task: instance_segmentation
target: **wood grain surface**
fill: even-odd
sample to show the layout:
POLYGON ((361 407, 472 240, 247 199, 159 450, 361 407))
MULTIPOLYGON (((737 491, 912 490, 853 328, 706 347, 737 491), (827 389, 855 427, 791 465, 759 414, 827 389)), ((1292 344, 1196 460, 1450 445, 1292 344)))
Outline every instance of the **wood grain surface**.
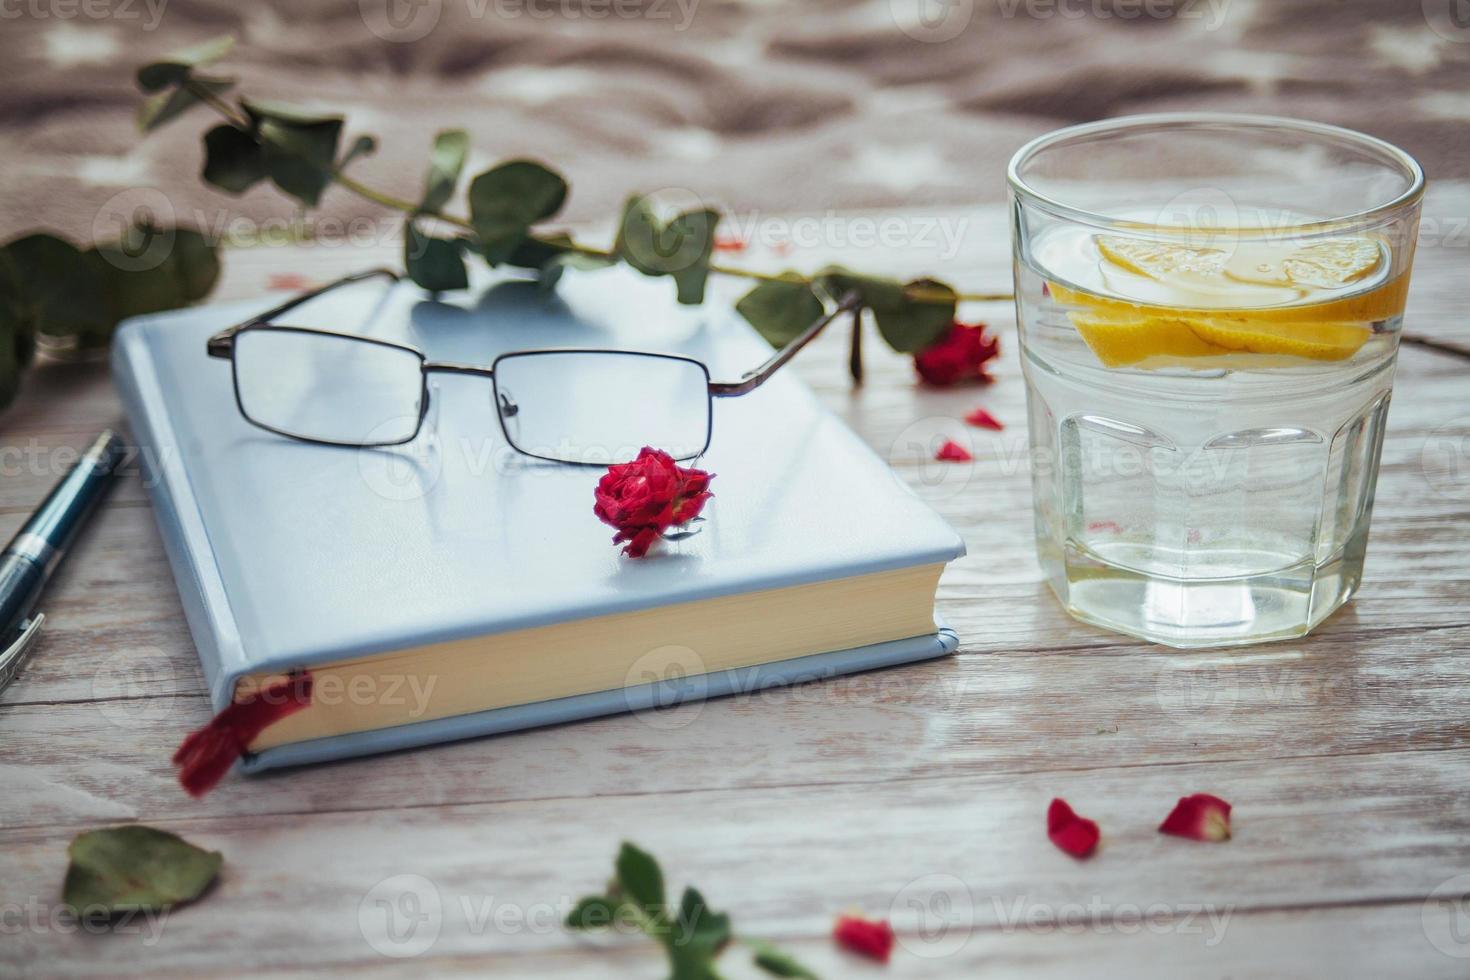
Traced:
MULTIPOLYGON (((916 388, 909 363, 870 336, 868 384, 854 391, 846 380, 844 338, 829 335, 794 363, 822 398, 964 534, 970 551, 942 579, 939 611, 963 637, 959 654, 940 661, 680 708, 655 717, 624 716, 244 779, 234 775, 202 802, 181 793, 167 759, 184 734, 209 717, 202 678, 139 474, 124 477, 46 593, 43 640, 22 678, 0 697, 0 974, 17 976, 351 972, 356 975, 469 974, 520 977, 662 977, 663 963, 639 937, 572 935, 558 925, 571 901, 603 884, 622 838, 656 852, 672 884, 694 883, 747 934, 779 941, 826 976, 1466 976, 1470 958, 1470 363, 1415 346, 1402 349, 1361 596, 1307 639, 1233 651, 1174 652, 1071 621, 1047 590, 1033 556, 1022 388, 1010 309, 997 303, 966 310, 999 330, 1005 353, 994 386, 942 392, 916 388), (227 857, 221 880, 205 900, 156 920, 121 923, 102 935, 74 928, 59 907, 67 844, 78 831, 136 819, 175 831, 227 857), (1180 794, 1211 791, 1235 803, 1236 839, 1214 846, 1160 836, 1154 828, 1180 794), (882 969, 838 951, 828 938, 834 914, 853 908, 892 918, 901 938, 891 966, 882 969), (1081 864, 1053 849, 1042 830, 1050 797, 1063 796, 1104 828, 1100 854, 1081 864), (974 464, 940 467, 923 449, 934 430, 970 441, 974 464), (958 417, 981 404, 1008 426, 1000 434, 965 428, 958 417)), ((11 533, 95 432, 121 415, 103 364, 51 364, 32 372, 20 401, 0 419, 0 535, 11 533)), ((1413 331, 1463 343, 1466 257, 1470 190, 1448 184, 1433 190, 1407 317, 1413 331)), ((832 248, 791 258, 799 267, 831 259, 898 272, 936 271, 981 290, 1008 286, 1005 215, 994 208, 966 213, 962 248, 938 267, 932 255, 832 248)), ((321 279, 393 257, 392 251, 300 247, 231 253, 220 298, 257 295, 279 271, 321 279)), ((729 977, 756 976, 739 949, 721 967, 729 977)))

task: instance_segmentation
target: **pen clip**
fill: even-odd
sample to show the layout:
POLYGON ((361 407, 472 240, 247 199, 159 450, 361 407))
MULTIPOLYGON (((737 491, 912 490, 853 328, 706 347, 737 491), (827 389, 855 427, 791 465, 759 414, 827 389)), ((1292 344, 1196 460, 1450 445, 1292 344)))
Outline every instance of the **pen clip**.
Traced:
POLYGON ((17 676, 41 627, 45 620, 44 614, 34 614, 22 627, 21 631, 15 641, 0 654, 0 691, 4 690, 17 676))

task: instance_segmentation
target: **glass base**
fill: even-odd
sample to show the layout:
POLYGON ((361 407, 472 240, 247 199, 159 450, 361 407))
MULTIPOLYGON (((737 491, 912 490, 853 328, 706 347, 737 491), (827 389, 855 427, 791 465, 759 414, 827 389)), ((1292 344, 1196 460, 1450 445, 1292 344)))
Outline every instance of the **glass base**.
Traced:
POLYGON ((1360 585, 1367 533, 1365 525, 1345 549, 1322 564, 1305 561, 1283 566, 1264 574, 1187 579, 1140 571, 1109 560, 1070 541, 1058 552, 1040 541, 1042 562, 1052 589, 1072 616, 1084 622, 1175 648, 1188 649, 1254 644, 1303 636, 1348 601, 1360 585))

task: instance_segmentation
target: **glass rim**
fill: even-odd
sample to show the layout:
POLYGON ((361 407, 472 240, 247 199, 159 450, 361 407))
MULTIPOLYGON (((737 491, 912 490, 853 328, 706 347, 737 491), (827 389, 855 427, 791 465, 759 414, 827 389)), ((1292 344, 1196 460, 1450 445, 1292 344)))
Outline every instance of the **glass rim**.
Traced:
POLYGON ((1426 181, 1422 166, 1407 152, 1386 140, 1344 127, 1288 117, 1248 113, 1174 112, 1127 115, 1064 127, 1032 139, 1018 149, 1007 164, 1007 184, 1018 197, 1062 217, 1090 225, 1123 230, 1138 230, 1140 221, 1114 217, 1064 202, 1035 188, 1019 175, 1021 168, 1039 153, 1070 141, 1103 133, 1120 132, 1151 127, 1192 126, 1213 124, 1237 127, 1242 130, 1280 128, 1343 140, 1377 151, 1399 166, 1410 179, 1410 187, 1386 202, 1346 214, 1270 228, 1271 234, 1305 235, 1372 223, 1417 203, 1423 196, 1426 181))

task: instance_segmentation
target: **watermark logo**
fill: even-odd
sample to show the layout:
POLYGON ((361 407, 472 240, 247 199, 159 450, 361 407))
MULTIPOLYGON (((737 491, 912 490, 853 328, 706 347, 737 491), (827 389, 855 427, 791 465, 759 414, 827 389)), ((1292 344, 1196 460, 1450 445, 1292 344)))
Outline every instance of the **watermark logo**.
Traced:
POLYGON ((364 24, 372 34, 385 41, 400 43, 411 43, 426 37, 439 23, 443 10, 443 0, 358 0, 359 12, 364 24))
POLYGON ((1210 729, 1225 724, 1240 702, 1239 681, 1234 671, 1226 667, 1208 664, 1183 665, 1165 661, 1160 667, 1156 677, 1156 702, 1163 713, 1182 727, 1188 729, 1210 729))
POLYGON ((1421 10, 1425 21, 1430 30, 1442 39, 1455 43, 1470 43, 1470 0, 1421 0, 1421 10))
MULTIPOLYGON (((359 475, 373 492, 389 501, 404 502, 422 499, 433 490, 443 472, 443 459, 436 434, 420 431, 415 439, 403 445, 362 448, 356 453, 359 475)), ((365 443, 400 438, 402 433, 418 423, 417 417, 407 416, 386 420, 374 427, 363 439, 365 443)), ((423 428, 428 429, 432 424, 432 418, 423 428)))
POLYGON ((693 723, 702 714, 708 695, 707 667, 701 656, 690 647, 678 645, 667 645, 652 650, 636 659, 626 673, 623 688, 625 707, 644 724, 661 731, 676 731, 693 723))
POLYGON ((890 905, 889 916, 901 945, 911 954, 924 958, 943 958, 959 952, 969 940, 974 927, 975 912, 973 895, 965 882, 950 873, 932 873, 911 881, 900 890, 890 905))
POLYGON ((1433 491, 1446 498, 1461 501, 1470 500, 1470 416, 1445 423, 1435 428, 1424 441, 1420 456, 1420 468, 1426 482, 1433 491))
POLYGON ((433 882, 418 874, 399 874, 380 881, 365 894, 358 906, 358 923, 360 932, 371 948, 382 955, 394 958, 410 958, 418 956, 429 950, 437 940, 443 925, 443 905, 441 895, 433 882))
POLYGON ((916 420, 905 427, 890 444, 887 460, 897 479, 927 501, 949 500, 968 487, 975 474, 976 460, 960 461, 939 460, 935 457, 945 442, 954 441, 974 456, 976 436, 956 419, 946 416, 931 416, 916 420))
POLYGON ((1426 899, 1421 909, 1421 924, 1426 937, 1435 949, 1447 956, 1458 959, 1470 959, 1470 874, 1461 874, 1448 879, 1435 888, 1426 899))
POLYGON ((906 35, 915 40, 927 43, 939 43, 951 40, 965 31, 974 16, 974 0, 889 0, 890 14, 896 26, 906 35))
POLYGON ((184 696, 177 692, 195 687, 192 672, 186 677, 176 662, 159 651, 141 652, 135 649, 113 653, 99 665, 92 678, 91 693, 98 710, 107 722, 120 728, 135 729, 144 724, 178 715, 184 696))
POLYGON ((122 191, 109 198, 95 214, 92 224, 92 240, 98 242, 116 242, 117 246, 100 252, 107 261, 123 272, 141 272, 157 268, 169 258, 174 249, 176 212, 171 201, 160 189, 139 187, 122 191))

